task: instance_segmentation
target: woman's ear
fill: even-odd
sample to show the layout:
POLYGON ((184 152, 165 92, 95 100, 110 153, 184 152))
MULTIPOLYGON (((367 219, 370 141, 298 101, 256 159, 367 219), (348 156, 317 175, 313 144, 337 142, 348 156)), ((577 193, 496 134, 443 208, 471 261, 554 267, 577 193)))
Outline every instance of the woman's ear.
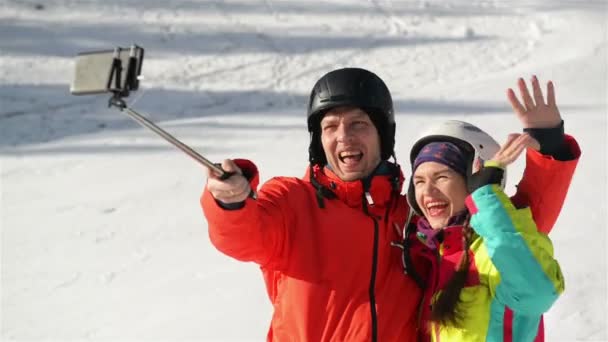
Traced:
POLYGON ((481 170, 481 169, 483 166, 483 159, 482 161, 481 157, 476 157, 476 158, 473 163, 472 172, 472 174, 474 174, 481 170))

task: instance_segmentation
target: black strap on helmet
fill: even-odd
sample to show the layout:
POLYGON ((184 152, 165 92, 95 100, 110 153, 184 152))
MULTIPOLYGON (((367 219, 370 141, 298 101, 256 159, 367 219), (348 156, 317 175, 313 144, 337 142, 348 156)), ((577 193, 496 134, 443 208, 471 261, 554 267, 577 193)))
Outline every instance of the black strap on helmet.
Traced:
POLYGON ((401 242, 391 242, 392 246, 402 249, 402 261, 405 274, 409 275, 417 284, 421 289, 426 288, 426 283, 417 271, 412 261, 410 250, 411 247, 410 242, 410 238, 411 234, 415 234, 416 230, 416 226, 412 223, 412 219, 415 213, 411 208, 404 226, 403 234, 403 238, 401 242))
POLYGON ((328 188, 319 183, 317 179, 315 178, 312 164, 309 166, 310 170, 309 174, 310 182, 316 190, 316 194, 317 202, 319 208, 324 208, 324 198, 333 199, 337 198, 336 194, 328 188))

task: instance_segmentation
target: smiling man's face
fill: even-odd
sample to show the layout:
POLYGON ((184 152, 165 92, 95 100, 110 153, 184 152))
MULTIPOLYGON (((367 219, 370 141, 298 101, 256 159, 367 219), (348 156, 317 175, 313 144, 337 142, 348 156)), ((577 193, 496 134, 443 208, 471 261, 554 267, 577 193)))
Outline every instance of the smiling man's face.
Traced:
POLYGON ((380 138, 377 129, 366 112, 356 107, 337 107, 326 113, 321 121, 321 142, 329 165, 334 173, 341 179, 345 181, 352 181, 365 178, 372 173, 381 161, 380 138))

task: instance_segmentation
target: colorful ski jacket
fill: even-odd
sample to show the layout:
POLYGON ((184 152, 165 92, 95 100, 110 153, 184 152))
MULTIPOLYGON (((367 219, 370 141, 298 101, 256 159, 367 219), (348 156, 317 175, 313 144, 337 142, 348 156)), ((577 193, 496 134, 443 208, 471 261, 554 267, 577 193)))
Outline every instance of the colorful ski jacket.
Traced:
POLYGON ((429 321, 433 302, 454 274, 463 255, 463 229, 461 225, 451 225, 441 230, 433 230, 424 218, 418 219, 416 235, 412 235, 411 255, 419 270, 425 270, 426 287, 422 303, 420 333, 423 340, 448 342, 453 341, 534 341, 537 335, 542 313, 546 312, 564 290, 564 280, 559 266, 553 257, 553 247, 547 235, 538 231, 529 208, 517 209, 498 185, 485 185, 467 197, 466 204, 471 217, 470 224, 475 233, 468 252, 471 261, 465 286, 460 293, 459 311, 461 315, 458 328, 429 321))

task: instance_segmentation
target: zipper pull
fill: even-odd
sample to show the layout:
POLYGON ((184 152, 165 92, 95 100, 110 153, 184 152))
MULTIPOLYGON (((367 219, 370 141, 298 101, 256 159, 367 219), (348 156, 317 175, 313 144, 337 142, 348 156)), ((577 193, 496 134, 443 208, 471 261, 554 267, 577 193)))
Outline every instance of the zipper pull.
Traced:
POLYGON ((369 206, 374 206, 374 202, 372 197, 370 193, 368 192, 370 191, 366 191, 365 194, 365 196, 369 206))

